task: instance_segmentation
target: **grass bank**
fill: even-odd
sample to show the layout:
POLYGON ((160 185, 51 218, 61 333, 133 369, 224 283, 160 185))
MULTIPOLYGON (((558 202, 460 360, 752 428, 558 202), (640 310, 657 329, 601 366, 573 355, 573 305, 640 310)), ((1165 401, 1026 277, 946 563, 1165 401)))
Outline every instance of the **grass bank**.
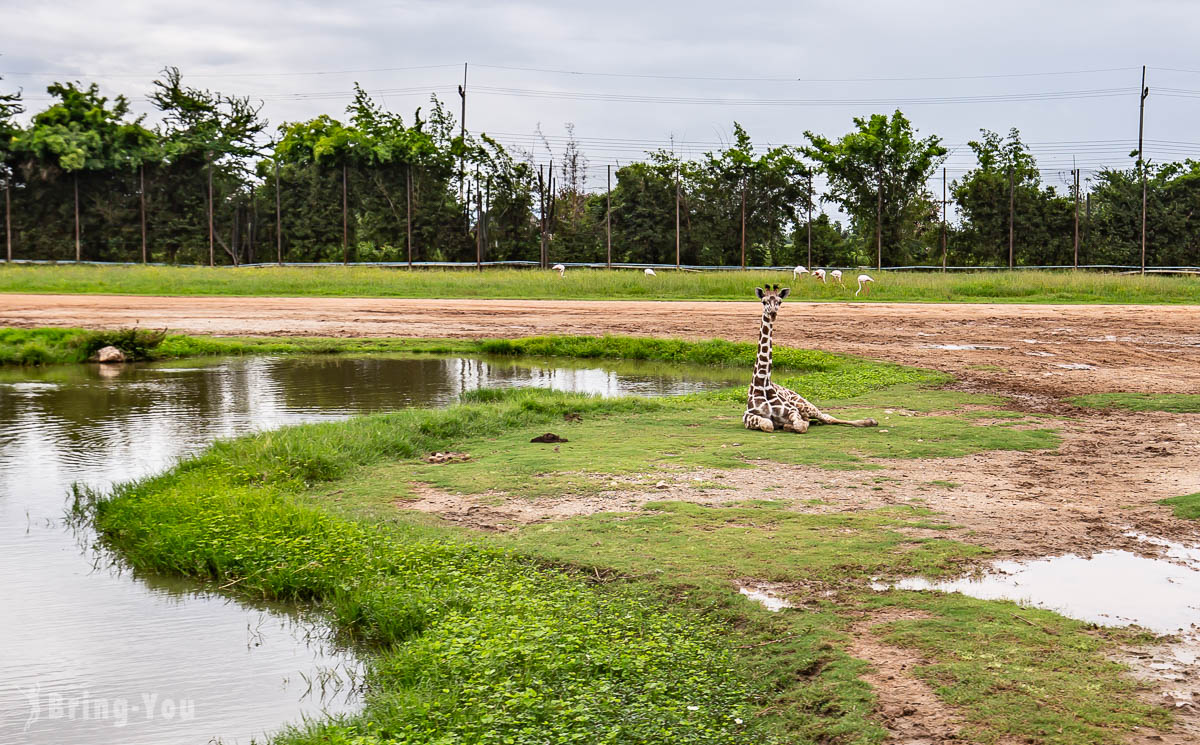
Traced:
POLYGON ((809 278, 793 280, 789 272, 678 272, 663 269, 653 278, 634 270, 569 270, 563 278, 542 270, 491 269, 483 272, 432 269, 412 270, 366 267, 295 267, 231 268, 68 265, 4 265, 0 267, 0 292, 166 295, 546 299, 589 300, 747 300, 752 287, 766 283, 784 283, 792 288, 792 298, 811 301, 1090 303, 1200 303, 1200 278, 1156 275, 1143 276, 1085 272, 1009 271, 956 273, 868 272, 876 280, 868 297, 853 298, 858 270, 846 270, 848 289, 809 278))
MULTIPOLYGON (((721 491, 720 473, 773 461, 840 469, 874 469, 868 458, 934 457, 998 449, 1054 448, 1059 440, 1053 429, 1012 418, 1012 424, 982 426, 978 405, 997 405, 991 398, 922 388, 943 378, 934 373, 796 350, 786 377, 801 391, 846 414, 871 414, 887 423, 876 431, 819 427, 805 435, 750 433, 740 427, 741 390, 664 399, 602 399, 541 391, 477 391, 452 410, 411 410, 268 432, 217 444, 161 476, 120 487, 109 496, 81 495, 80 508, 92 516, 103 537, 137 569, 185 574, 252 596, 313 601, 339 632, 368 645, 369 689, 362 715, 300 727, 276 737, 277 743, 588 742, 787 742, 874 745, 887 737, 874 714, 874 693, 860 677, 867 665, 845 652, 851 627, 886 607, 919 608, 924 616, 878 629, 896 644, 918 648, 931 663, 916 671, 965 714, 973 738, 985 743, 1008 737, 1058 745, 1117 742, 1131 727, 1162 725, 1162 713, 1137 701, 1119 666, 1105 660, 1106 636, 1051 613, 965 598, 869 590, 870 578, 949 574, 988 555, 985 549, 945 537, 948 526, 914 500, 906 506, 816 515, 786 501, 737 501, 718 507, 660 500, 634 512, 593 514, 489 536, 472 533, 400 507, 415 485, 492 500, 598 493, 617 481, 636 491, 705 468, 721 491), (740 578, 785 583, 799 608, 773 614, 737 593, 740 578), (466 462, 434 467, 420 456, 449 449, 470 454, 466 462), (532 445, 529 438, 552 428, 570 441, 553 447, 532 445), (889 407, 933 414, 887 418, 889 407)), ((632 355, 621 339, 555 338, 491 344, 490 353, 632 355)), ((652 359, 729 360, 749 350, 661 342, 635 348, 652 359)))
POLYGON ((1194 394, 1109 393, 1099 393, 1072 397, 1067 400, 1075 405, 1092 408, 1137 411, 1159 411, 1179 413, 1200 413, 1200 395, 1194 394))
POLYGON ((1195 494, 1185 495, 1162 500, 1161 504, 1172 506, 1176 517, 1200 520, 1200 492, 1195 494))

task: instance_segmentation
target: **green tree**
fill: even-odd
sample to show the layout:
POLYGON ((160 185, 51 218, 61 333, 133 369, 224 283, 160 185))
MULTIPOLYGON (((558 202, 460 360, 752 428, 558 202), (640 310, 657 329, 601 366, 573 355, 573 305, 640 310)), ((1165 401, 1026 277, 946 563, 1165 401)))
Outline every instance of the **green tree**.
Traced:
POLYGON ((803 153, 817 164, 829 181, 829 198, 850 216, 855 240, 864 246, 875 242, 875 228, 880 230, 882 247, 876 260, 889 264, 904 263, 927 250, 925 239, 934 201, 926 186, 936 169, 945 159, 947 152, 935 134, 919 140, 909 120, 897 109, 891 117, 881 114, 854 118, 855 130, 834 141, 810 131, 804 133, 810 144, 803 153))

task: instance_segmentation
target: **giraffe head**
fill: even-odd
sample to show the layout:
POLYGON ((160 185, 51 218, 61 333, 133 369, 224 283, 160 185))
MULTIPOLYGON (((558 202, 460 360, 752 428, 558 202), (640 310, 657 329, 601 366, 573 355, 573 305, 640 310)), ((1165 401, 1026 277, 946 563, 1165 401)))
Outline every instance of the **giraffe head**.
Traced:
POLYGON ((756 288, 756 295, 762 301, 764 308, 764 312, 772 321, 776 316, 779 308, 784 298, 786 298, 790 292, 790 288, 784 288, 780 289, 779 285, 768 285, 763 288, 756 288))

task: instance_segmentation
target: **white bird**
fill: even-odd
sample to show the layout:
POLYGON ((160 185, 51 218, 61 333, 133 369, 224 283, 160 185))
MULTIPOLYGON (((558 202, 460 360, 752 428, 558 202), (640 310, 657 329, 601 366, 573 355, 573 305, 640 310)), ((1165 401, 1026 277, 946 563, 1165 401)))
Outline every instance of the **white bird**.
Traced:
POLYGON ((858 277, 858 289, 855 294, 856 298, 865 288, 867 296, 869 295, 870 285, 868 284, 864 287, 864 283, 871 283, 874 281, 871 277, 865 274, 860 274, 858 277))
POLYGON ((565 266, 562 264, 557 264, 552 267, 553 270, 558 271, 560 277, 563 277, 565 273, 565 266))
POLYGON ((841 286, 844 288, 844 284, 842 278, 842 270, 832 270, 830 273, 830 277, 834 280, 841 286))
POLYGON ((812 276, 821 280, 824 285, 826 282, 826 274, 825 270, 821 269, 814 269, 812 272, 812 276))
POLYGON ((796 266, 793 271, 793 278, 796 279, 802 275, 808 273, 808 269, 803 266, 796 266))
POLYGON ((644 274, 648 276, 656 276, 656 274, 653 269, 649 268, 644 269, 644 274))

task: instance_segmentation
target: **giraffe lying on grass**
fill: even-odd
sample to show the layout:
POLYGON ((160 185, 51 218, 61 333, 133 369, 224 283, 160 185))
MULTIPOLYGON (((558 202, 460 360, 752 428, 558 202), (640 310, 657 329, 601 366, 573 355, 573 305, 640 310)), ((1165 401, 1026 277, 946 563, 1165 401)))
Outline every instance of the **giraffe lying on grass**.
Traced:
POLYGON ((745 428, 773 432, 777 426, 784 430, 799 433, 806 432, 810 423, 847 425, 857 427, 877 426, 875 419, 851 420, 842 420, 821 412, 811 403, 793 391, 771 382, 772 346, 772 330, 780 305, 790 292, 788 288, 781 289, 777 285, 756 289, 756 294, 763 302, 763 310, 759 344, 753 379, 748 392, 747 408, 743 417, 745 428))

